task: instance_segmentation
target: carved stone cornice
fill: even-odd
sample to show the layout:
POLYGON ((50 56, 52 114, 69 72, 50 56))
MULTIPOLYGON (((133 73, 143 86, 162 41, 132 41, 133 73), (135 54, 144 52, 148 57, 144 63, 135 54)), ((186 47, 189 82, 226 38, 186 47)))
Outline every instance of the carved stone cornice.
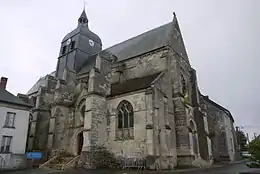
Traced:
POLYGON ((153 89, 152 88, 148 88, 147 90, 146 88, 145 95, 153 94, 151 93, 153 93, 153 89))
POLYGON ((38 108, 34 108, 33 107, 32 112, 51 112, 51 110, 46 108, 36 107, 38 108))

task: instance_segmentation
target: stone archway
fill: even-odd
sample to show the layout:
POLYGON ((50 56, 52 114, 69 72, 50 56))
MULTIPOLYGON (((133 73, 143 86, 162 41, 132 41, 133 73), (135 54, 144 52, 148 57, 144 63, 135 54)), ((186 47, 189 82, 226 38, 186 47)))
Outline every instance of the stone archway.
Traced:
POLYGON ((83 135, 83 131, 82 131, 78 133, 77 138, 77 155, 80 155, 82 151, 84 139, 83 135))

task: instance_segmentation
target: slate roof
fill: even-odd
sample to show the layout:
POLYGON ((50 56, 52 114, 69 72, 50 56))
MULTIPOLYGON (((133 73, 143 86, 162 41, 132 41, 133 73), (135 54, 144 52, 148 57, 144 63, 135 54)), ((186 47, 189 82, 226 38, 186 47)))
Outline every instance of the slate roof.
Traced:
POLYGON ((29 107, 31 107, 33 106, 25 102, 21 99, 7 91, 8 90, 2 89, 0 89, 0 102, 4 102, 5 103, 17 105, 29 107))
POLYGON ((91 31, 86 27, 85 28, 81 27, 78 27, 72 31, 65 36, 62 41, 62 43, 66 41, 70 38, 76 35, 76 34, 80 34, 79 33, 86 36, 96 42, 102 45, 102 42, 99 36, 91 31))
MULTIPOLYGON (((104 52, 108 52, 115 55, 119 59, 116 61, 120 61, 125 60, 132 57, 160 48, 167 45, 168 43, 169 36, 172 29, 172 22, 170 22, 166 24, 151 30, 132 38, 101 51, 101 55, 104 52)), ((82 67, 79 72, 80 73, 88 72, 95 64, 96 58, 97 55, 92 55, 82 66, 82 67)), ((38 80, 38 81, 27 93, 28 95, 36 92, 39 90, 40 86, 45 86, 46 82, 46 76, 38 80)), ((63 40, 63 41, 72 36, 80 32, 86 32, 79 28, 81 28, 82 27, 78 27, 78 28, 74 30, 66 36, 63 40)), ((55 72, 49 75, 55 76, 55 72)), ((98 36, 94 35, 93 36, 93 37, 98 38, 98 36)))
POLYGON ((161 47, 167 45, 168 39, 170 38, 169 36, 172 29, 172 22, 171 22, 151 30, 142 34, 125 41, 104 50, 107 51, 113 54, 118 57, 118 61, 120 61, 139 55, 153 50, 161 47))
POLYGON ((154 74, 146 76, 139 78, 131 79, 126 81, 126 82, 119 84, 121 83, 116 84, 112 84, 111 87, 111 95, 109 96, 114 96, 122 94, 139 90, 148 88, 151 84, 156 78, 161 73, 157 73, 155 74, 154 74))
MULTIPOLYGON (((62 43, 66 41, 70 38, 74 36, 79 33, 86 36, 90 39, 91 39, 96 42, 100 44, 101 46, 102 44, 102 42, 99 36, 93 32, 89 29, 88 25, 78 25, 78 27, 69 33, 63 38, 62 43)), ((87 24, 88 23, 88 19, 86 15, 85 11, 84 9, 80 17, 80 18, 85 19, 86 19, 87 24)))
POLYGON ((55 74, 55 71, 51 73, 46 75, 46 76, 40 78, 34 85, 27 93, 27 95, 34 94, 32 93, 38 92, 39 88, 41 87, 45 87, 47 84, 47 79, 46 79, 48 75, 53 76, 54 78, 55 74))
POLYGON ((210 99, 209 98, 208 96, 205 96, 201 94, 201 95, 203 98, 203 99, 207 101, 213 105, 214 105, 218 108, 222 110, 227 113, 232 121, 233 123, 234 121, 234 119, 230 111, 217 103, 210 99))

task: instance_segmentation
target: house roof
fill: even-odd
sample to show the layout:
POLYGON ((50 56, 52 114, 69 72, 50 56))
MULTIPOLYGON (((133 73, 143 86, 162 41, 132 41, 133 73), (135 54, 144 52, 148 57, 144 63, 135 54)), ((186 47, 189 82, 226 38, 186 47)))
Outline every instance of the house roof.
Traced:
POLYGON ((203 98, 203 99, 207 101, 213 105, 227 113, 232 121, 233 123, 234 121, 234 119, 230 111, 222 106, 218 104, 210 99, 209 98, 208 96, 205 96, 201 94, 201 95, 203 98))
POLYGON ((123 83, 113 84, 111 86, 111 95, 109 96, 114 96, 118 95, 135 91, 148 88, 154 80, 158 77, 160 73, 155 73, 157 74, 154 74, 146 76, 139 78, 132 79, 128 80, 123 83))
POLYGON ((17 105, 29 107, 32 107, 32 105, 30 105, 30 104, 23 101, 23 100, 16 96, 4 89, 0 89, 0 102, 4 102, 5 103, 17 105))
POLYGON ((139 35, 130 39, 115 45, 111 47, 104 50, 109 52, 117 56, 118 60, 119 61, 120 61, 151 51, 167 45, 172 28, 172 22, 166 24, 139 35))

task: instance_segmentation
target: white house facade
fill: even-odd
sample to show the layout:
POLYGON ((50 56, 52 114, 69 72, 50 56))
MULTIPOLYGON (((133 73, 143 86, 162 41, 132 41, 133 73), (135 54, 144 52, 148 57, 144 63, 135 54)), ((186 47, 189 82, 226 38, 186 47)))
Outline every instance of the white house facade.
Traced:
POLYGON ((0 169, 3 170, 24 168, 26 165, 25 153, 27 136, 29 119, 29 111, 31 107, 30 105, 18 97, 13 95, 5 89, 7 81, 7 78, 2 77, 0 84, 0 144, 0 169))

